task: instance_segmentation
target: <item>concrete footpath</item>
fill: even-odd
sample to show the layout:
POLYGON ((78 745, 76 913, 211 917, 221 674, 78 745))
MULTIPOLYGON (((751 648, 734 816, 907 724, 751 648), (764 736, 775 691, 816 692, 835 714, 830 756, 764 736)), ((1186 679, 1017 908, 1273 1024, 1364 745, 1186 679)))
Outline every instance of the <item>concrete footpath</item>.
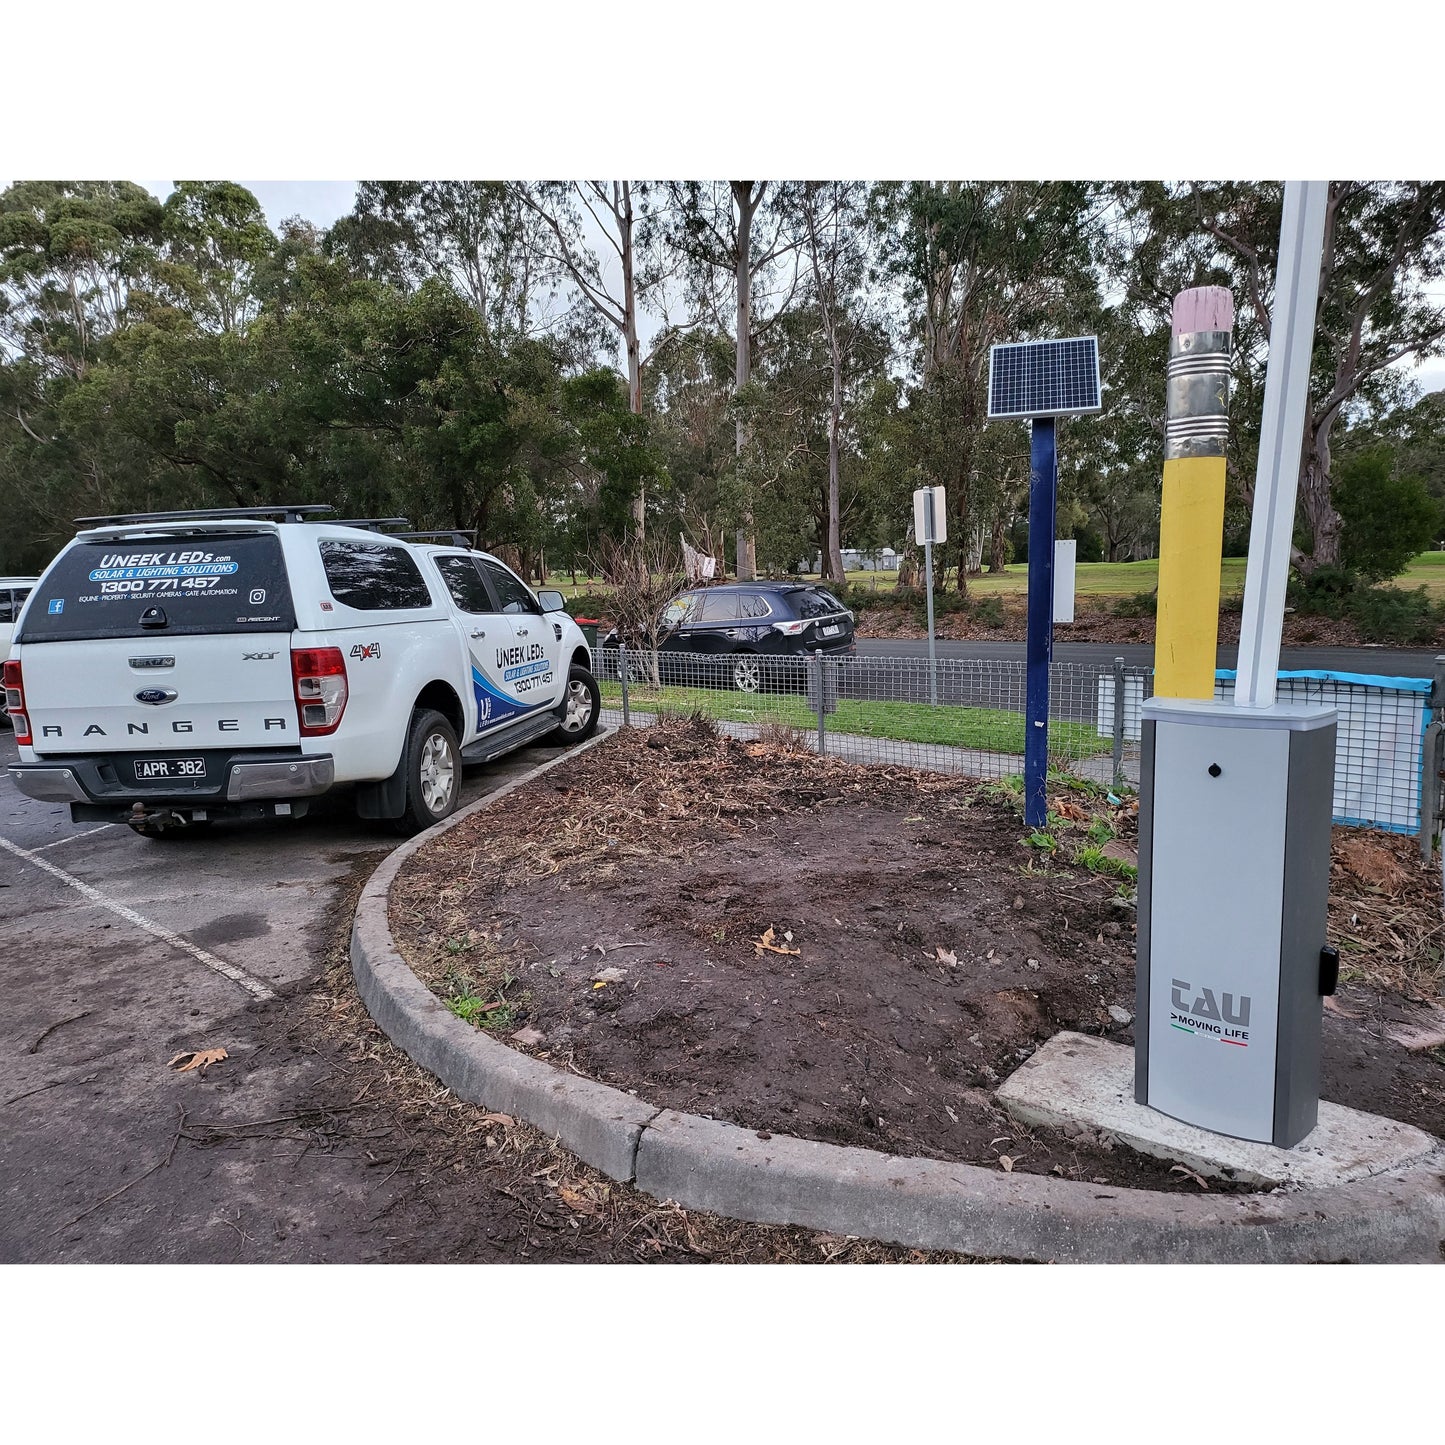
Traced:
POLYGON ((392 852, 373 874, 359 901, 352 932, 351 964, 364 1003, 391 1040, 464 1099, 523 1119, 551 1134, 590 1165, 661 1200, 757 1223, 793 1224, 920 1249, 945 1249, 979 1257, 1062 1262, 1441 1262, 1445 1231, 1445 1149, 1400 1168, 1341 1186, 1245 1195, 1181 1196, 1008 1173, 944 1161, 904 1157, 757 1132, 717 1121, 655 1108, 630 1094, 556 1069, 497 1041, 451 1014, 407 966, 395 948, 387 918, 389 888, 408 857, 475 813, 578 755, 579 748, 530 772, 392 852))

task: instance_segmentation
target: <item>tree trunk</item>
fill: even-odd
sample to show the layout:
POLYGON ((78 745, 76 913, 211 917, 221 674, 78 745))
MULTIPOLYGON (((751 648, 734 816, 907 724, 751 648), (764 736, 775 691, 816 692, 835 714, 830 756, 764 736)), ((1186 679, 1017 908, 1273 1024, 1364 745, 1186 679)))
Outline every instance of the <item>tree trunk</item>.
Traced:
POLYGON ((829 430, 829 465, 826 570, 841 587, 846 581, 841 552, 840 453, 840 432, 842 400, 841 356, 835 344, 832 351, 833 365, 833 380, 829 430))
POLYGON ((1312 538, 1310 554, 1294 551, 1293 559, 1302 576, 1310 576, 1319 566, 1340 566, 1342 519, 1331 500, 1330 457, 1328 442, 1318 442, 1313 446, 1308 445, 1299 480, 1299 495, 1301 511, 1312 538))
MULTIPOLYGON (((751 228, 759 197, 753 197, 753 181, 731 181, 731 190, 738 214, 737 221, 735 271, 736 298, 735 389, 740 392, 749 383, 751 364, 750 333, 751 327, 751 228)), ((752 580, 756 575, 756 549, 755 522, 750 502, 743 510, 737 562, 738 580, 752 580)), ((748 443, 747 427, 740 418, 736 427, 736 456, 740 462, 748 443)))
POLYGON ((993 525, 991 539, 989 573, 994 574, 1002 573, 1006 570, 1007 560, 1007 530, 1004 510, 1001 508, 996 515, 993 525))
MULTIPOLYGON (((633 217, 630 182, 625 180, 614 184, 614 196, 620 200, 617 209, 623 277, 623 329, 628 375, 630 412, 638 416, 642 415, 641 370, 641 353, 638 335, 633 236, 633 217)), ((646 492, 644 482, 632 502, 632 521, 639 537, 645 537, 645 514, 646 492)))

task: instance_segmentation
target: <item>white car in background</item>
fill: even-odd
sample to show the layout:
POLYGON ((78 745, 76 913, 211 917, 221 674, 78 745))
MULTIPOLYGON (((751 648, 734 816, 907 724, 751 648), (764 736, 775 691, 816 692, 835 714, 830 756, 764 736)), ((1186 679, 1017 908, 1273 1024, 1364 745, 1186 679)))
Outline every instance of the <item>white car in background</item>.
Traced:
MULTIPOLYGON (((0 662, 8 656, 16 622, 26 599, 38 579, 32 577, 0 577, 0 662)), ((0 697, 0 720, 8 726, 8 712, 0 697)))

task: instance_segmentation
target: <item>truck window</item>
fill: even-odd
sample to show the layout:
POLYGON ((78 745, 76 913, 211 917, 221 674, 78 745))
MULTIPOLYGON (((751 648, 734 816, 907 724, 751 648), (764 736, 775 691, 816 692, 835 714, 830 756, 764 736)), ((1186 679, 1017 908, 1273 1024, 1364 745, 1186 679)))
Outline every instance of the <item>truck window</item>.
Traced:
POLYGON ((496 594, 502 612, 510 614, 535 613, 539 610, 532 595, 525 585, 506 568, 488 558, 479 558, 478 563, 491 583, 492 588, 496 594))
POLYGON ((497 611, 474 560, 468 557, 455 555, 435 556, 435 563, 458 609, 469 614, 491 614, 497 611))
POLYGON ((18 642, 27 643, 207 633, 277 632, 295 630, 294 610, 280 540, 273 534, 226 534, 81 542, 62 553, 42 581, 18 642))
POLYGON ((318 545, 331 594, 337 602, 358 610, 391 610, 424 608, 432 605, 432 598, 413 555, 406 548, 393 545, 323 540, 318 545))

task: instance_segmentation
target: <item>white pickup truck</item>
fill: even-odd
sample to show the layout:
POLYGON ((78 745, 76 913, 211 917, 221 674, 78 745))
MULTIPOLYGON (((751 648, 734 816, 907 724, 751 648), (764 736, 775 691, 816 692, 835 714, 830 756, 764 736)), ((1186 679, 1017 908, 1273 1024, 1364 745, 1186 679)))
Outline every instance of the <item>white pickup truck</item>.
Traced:
POLYGON ((36 799, 68 802, 75 821, 125 822, 144 837, 181 838, 216 819, 302 815, 309 800, 341 784, 354 784, 357 813, 412 833, 443 819, 457 806, 461 768, 536 741, 578 742, 595 731, 601 704, 588 646, 557 592, 534 593, 501 561, 442 534, 399 534, 328 519, 329 507, 129 515, 89 519, 39 578, 18 620, 3 683, 21 758, 8 769, 19 790, 36 799))

